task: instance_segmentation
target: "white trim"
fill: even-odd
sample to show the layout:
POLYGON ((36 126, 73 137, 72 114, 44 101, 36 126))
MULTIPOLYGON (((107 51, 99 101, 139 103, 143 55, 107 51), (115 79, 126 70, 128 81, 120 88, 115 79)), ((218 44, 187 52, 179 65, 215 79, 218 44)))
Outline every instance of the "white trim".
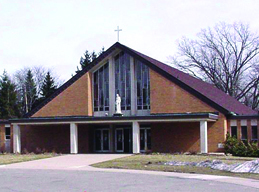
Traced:
POLYGON ((78 128, 77 124, 73 123, 71 123, 70 126, 70 153, 73 154, 77 154, 78 152, 78 128))
POLYGON ((145 116, 150 115, 150 110, 137 110, 137 116, 145 116))
POLYGON ((140 153, 140 127, 139 122, 135 121, 133 121, 132 124, 132 136, 133 140, 132 138, 133 144, 133 153, 135 154, 140 153))
POLYGON ((197 122, 204 121, 215 122, 216 120, 209 119, 207 118, 193 119, 189 118, 191 119, 153 119, 135 120, 115 120, 91 121, 74 121, 66 122, 62 121, 58 122, 33 122, 21 123, 17 123, 15 124, 24 125, 43 125, 60 124, 68 124, 72 123, 81 124, 90 124, 107 123, 131 123, 135 121, 137 121, 141 123, 156 122, 197 122))
POLYGON ((5 127, 10 127, 10 124, 5 124, 5 127))
POLYGON ((256 119, 252 119, 251 122, 251 126, 257 126, 257 120, 256 119))
POLYGON ((230 120, 230 126, 237 126, 237 120, 230 120))
POLYGON ((16 153, 21 153, 21 135, 20 126, 17 124, 13 124, 13 152, 16 153))
POLYGON ((247 120, 241 120, 241 122, 240 120, 241 126, 247 126, 247 120))
POLYGON ((207 127, 207 121, 200 121, 200 147, 201 153, 208 153, 208 142, 207 127))

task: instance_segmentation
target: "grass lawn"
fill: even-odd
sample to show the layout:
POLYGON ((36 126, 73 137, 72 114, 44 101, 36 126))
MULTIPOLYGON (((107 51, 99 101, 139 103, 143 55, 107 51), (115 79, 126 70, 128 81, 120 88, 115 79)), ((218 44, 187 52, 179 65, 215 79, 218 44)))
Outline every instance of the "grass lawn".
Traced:
POLYGON ((179 155, 163 154, 145 155, 142 154, 138 155, 134 155, 127 157, 104 162, 92 165, 93 167, 104 168, 132 169, 145 170, 151 170, 160 171, 173 172, 190 173, 203 174, 218 175, 250 178, 259 180, 259 174, 245 173, 232 173, 224 171, 216 170, 209 168, 198 167, 188 166, 177 166, 161 165, 160 163, 171 161, 192 162, 198 162, 208 160, 213 160, 217 159, 227 164, 242 163, 250 160, 254 160, 255 158, 240 157, 224 156, 215 156, 193 155, 179 155))
POLYGON ((0 154, 0 165, 15 163, 27 161, 29 161, 41 159, 53 157, 58 155, 57 154, 51 153, 46 153, 44 154, 0 154))

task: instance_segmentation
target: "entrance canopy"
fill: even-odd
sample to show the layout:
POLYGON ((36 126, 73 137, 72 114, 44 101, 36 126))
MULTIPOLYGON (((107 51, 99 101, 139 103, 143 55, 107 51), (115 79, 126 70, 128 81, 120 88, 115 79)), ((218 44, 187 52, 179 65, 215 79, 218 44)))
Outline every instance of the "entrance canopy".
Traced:
MULTIPOLYGON (((71 117, 38 117, 18 119, 12 119, 11 123, 13 126, 13 149, 14 153, 21 153, 22 148, 21 137, 21 126, 34 126, 52 125, 58 126, 62 125, 68 128, 70 127, 70 153, 78 153, 78 139, 81 135, 78 131, 78 127, 82 125, 95 125, 94 140, 95 151, 106 152, 111 150, 113 140, 115 144, 115 152, 128 152, 139 153, 145 149, 151 149, 151 134, 150 127, 142 127, 145 125, 155 123, 168 123, 195 122, 199 123, 199 127, 200 149, 201 153, 208 153, 207 124, 207 122, 215 122, 218 118, 218 114, 212 113, 184 113, 182 114, 155 114, 147 116, 127 116, 113 117, 109 116, 103 117, 81 116, 71 117), (101 127, 98 125, 103 125, 108 123, 112 127, 101 127), (119 125, 125 125, 129 125, 120 127, 119 125)), ((46 134, 43 131, 42 134, 46 134)))
POLYGON ((108 116, 104 117, 82 116, 77 116, 55 117, 37 117, 27 118, 13 119, 9 121, 13 124, 28 125, 47 124, 68 124, 72 122, 77 124, 84 123, 119 123, 130 123, 134 121, 137 121, 141 123, 152 122, 187 122, 210 121, 216 121, 218 118, 218 114, 212 113, 175 113, 173 114, 156 114, 145 116, 128 116, 114 117, 108 116))

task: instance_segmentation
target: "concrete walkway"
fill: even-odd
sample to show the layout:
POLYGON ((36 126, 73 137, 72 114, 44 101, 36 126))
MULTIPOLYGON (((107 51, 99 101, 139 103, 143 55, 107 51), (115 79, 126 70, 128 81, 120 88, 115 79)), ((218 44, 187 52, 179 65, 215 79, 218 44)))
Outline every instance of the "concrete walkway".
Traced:
POLYGON ((10 164, 8 165, 4 165, 0 166, 0 168, 17 169, 40 169, 59 170, 80 170, 78 169, 87 170, 94 169, 89 165, 101 162, 115 159, 130 156, 130 154, 77 154, 75 155, 64 155, 56 157, 43 159, 36 160, 19 163, 10 164))
POLYGON ((253 187, 259 189, 259 181, 257 180, 241 178, 224 176, 205 175, 199 174, 178 173, 170 172, 151 171, 139 170, 115 169, 108 169, 96 168, 89 166, 92 164, 119 158, 131 156, 127 154, 79 154, 77 155, 65 155, 57 157, 26 162, 19 163, 1 166, 0 168, 7 169, 30 169, 53 170, 64 170, 68 171, 70 170, 102 172, 109 172, 126 173, 139 174, 158 175, 170 177, 182 178, 187 179, 192 179, 212 181, 241 185, 249 187, 253 187))

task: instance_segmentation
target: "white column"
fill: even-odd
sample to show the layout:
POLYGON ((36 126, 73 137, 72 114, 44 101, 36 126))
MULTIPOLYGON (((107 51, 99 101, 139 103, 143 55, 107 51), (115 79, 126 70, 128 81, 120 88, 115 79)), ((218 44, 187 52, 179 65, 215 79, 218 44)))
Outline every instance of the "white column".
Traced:
POLYGON ((134 154, 139 153, 140 153, 140 126, 138 122, 137 121, 133 121, 132 127, 133 133, 133 152, 134 154))
POLYGON ((200 147, 201 153, 208 153, 208 146, 207 131, 207 121, 200 121, 200 147))
POLYGON ((71 123, 70 126, 70 153, 75 154, 79 153, 78 152, 78 129, 77 124, 73 123, 71 123))
POLYGON ((21 153, 21 137, 20 126, 17 124, 13 124, 13 152, 16 153, 21 153))

